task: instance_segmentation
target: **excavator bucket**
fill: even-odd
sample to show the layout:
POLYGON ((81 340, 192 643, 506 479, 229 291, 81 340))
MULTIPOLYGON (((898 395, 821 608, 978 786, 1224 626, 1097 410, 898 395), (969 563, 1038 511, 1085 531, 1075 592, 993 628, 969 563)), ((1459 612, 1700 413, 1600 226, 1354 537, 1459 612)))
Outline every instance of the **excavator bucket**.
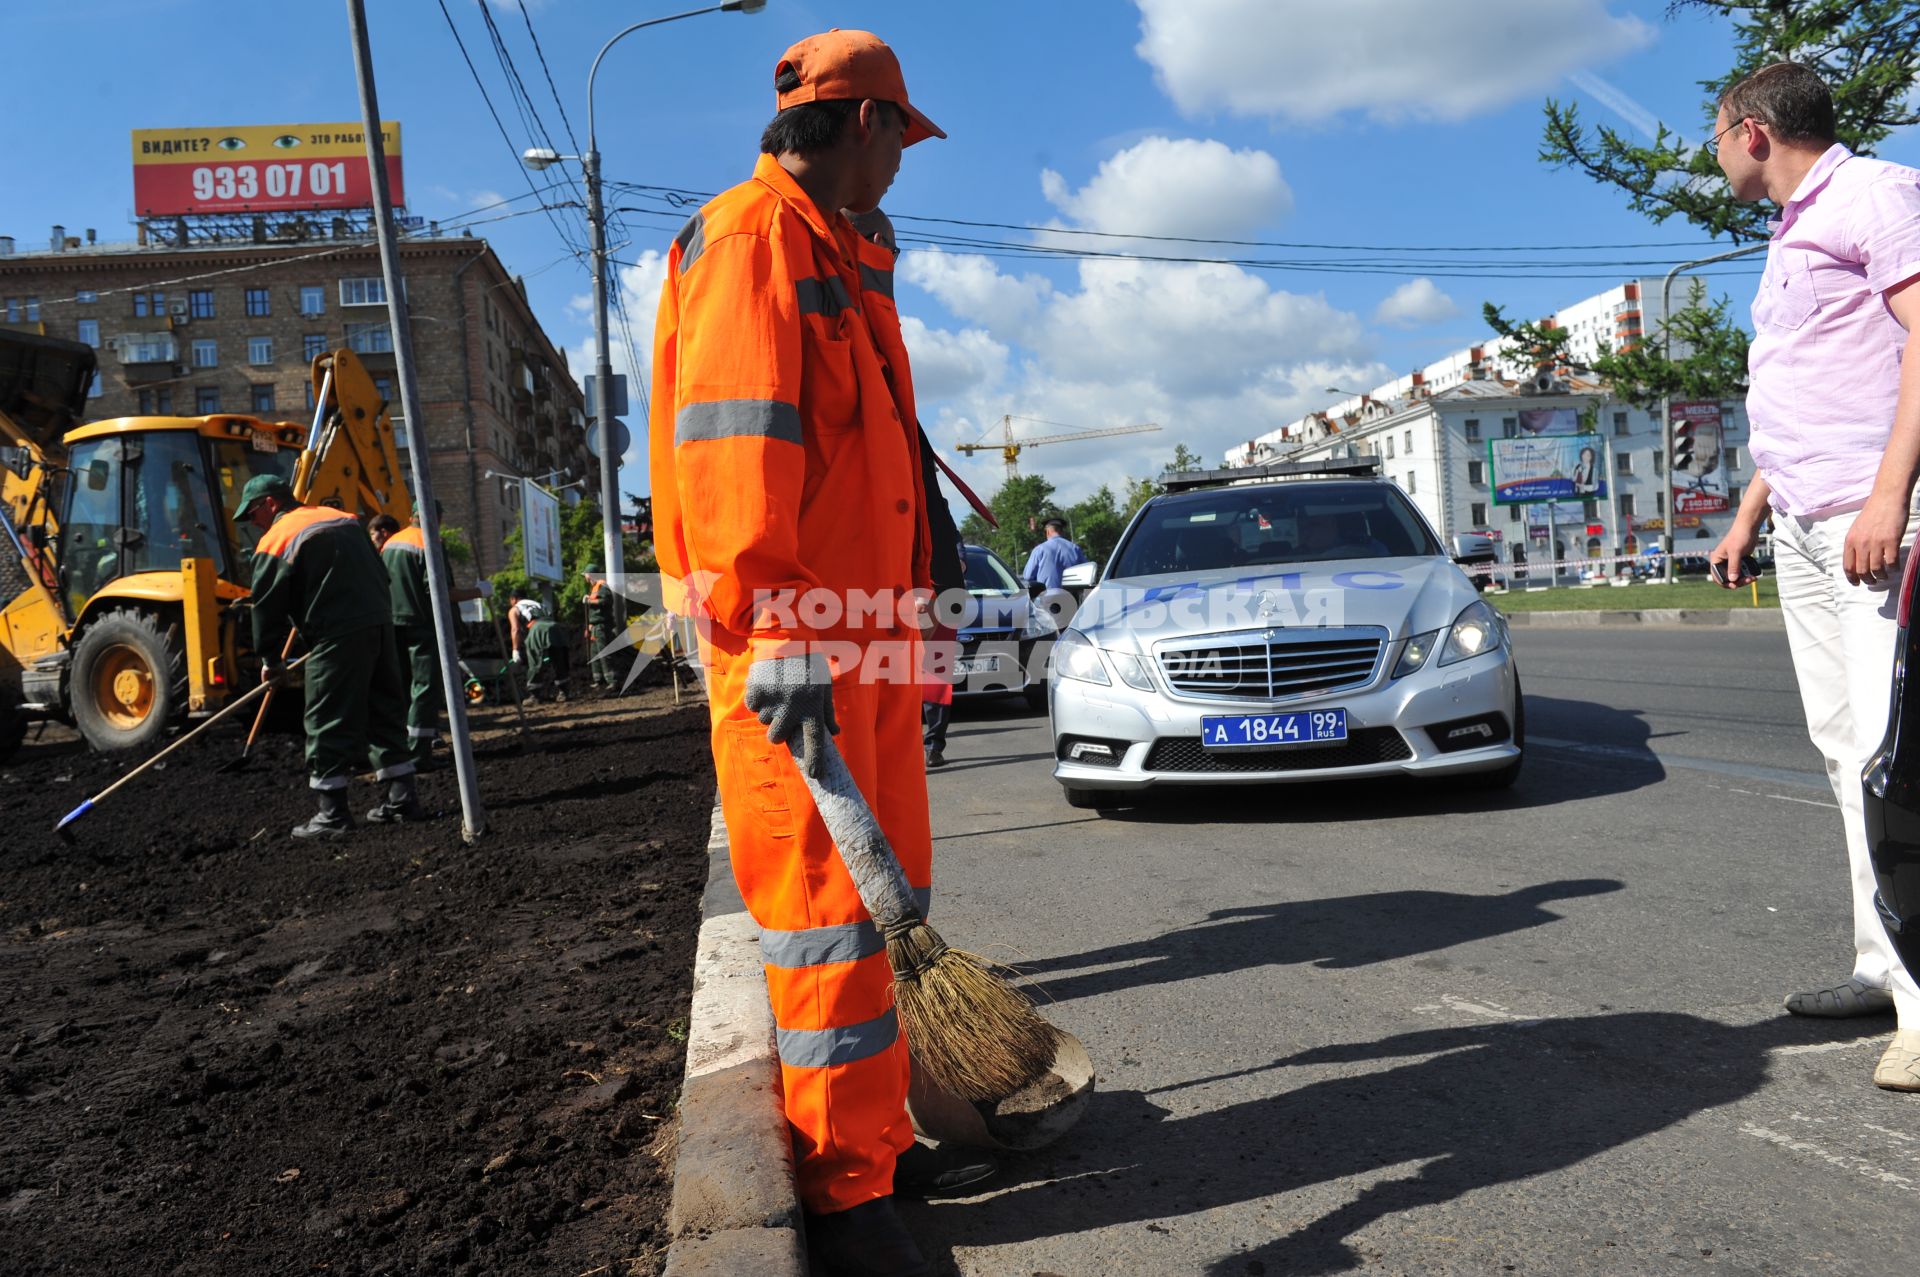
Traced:
POLYGON ((314 427, 294 475, 294 490, 304 501, 314 504, 338 502, 340 508, 363 519, 386 513, 405 523, 410 515, 411 499, 399 458, 389 407, 364 365, 350 350, 344 348, 317 356, 311 365, 316 407, 314 427))

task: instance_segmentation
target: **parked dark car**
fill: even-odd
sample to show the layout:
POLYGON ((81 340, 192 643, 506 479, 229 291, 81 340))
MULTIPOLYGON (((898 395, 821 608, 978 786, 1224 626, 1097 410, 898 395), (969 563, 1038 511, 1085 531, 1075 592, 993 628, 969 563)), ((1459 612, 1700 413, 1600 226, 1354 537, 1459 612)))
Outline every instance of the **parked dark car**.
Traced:
POLYGON ((1911 623, 1919 579, 1912 556, 1900 588, 1899 625, 1888 728, 1876 753, 1870 758, 1863 775, 1866 830, 1878 887, 1878 907, 1893 944, 1909 971, 1920 975, 1920 685, 1907 681, 1920 667, 1920 634, 1911 623))
POLYGON ((1035 711, 1046 707, 1045 647, 1036 658, 1036 647, 1052 639, 1057 629, 1047 612, 1035 606, 1025 583, 989 548, 970 544, 964 546, 965 584, 970 597, 967 613, 958 624, 959 659, 956 697, 1021 695, 1035 711))

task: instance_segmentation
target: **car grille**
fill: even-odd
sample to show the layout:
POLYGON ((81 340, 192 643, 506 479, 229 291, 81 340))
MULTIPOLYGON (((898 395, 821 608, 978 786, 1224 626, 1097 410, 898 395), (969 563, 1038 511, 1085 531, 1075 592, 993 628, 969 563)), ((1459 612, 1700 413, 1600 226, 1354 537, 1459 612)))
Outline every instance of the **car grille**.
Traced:
POLYGON ((984 643, 1000 643, 1017 641, 1019 634, 1017 629, 962 630, 957 637, 960 649, 963 654, 972 654, 984 643))
POLYGON ((1156 656, 1163 676, 1175 694, 1236 699, 1280 700, 1317 695, 1363 686, 1372 680, 1385 642, 1385 632, 1377 629, 1347 629, 1343 630, 1281 631, 1184 641, 1177 647, 1160 647, 1156 656))
POLYGON ((1206 774, 1307 771, 1401 761, 1412 757, 1412 752, 1402 735, 1394 728, 1361 728, 1352 730, 1347 741, 1339 744, 1299 749, 1208 751, 1197 737, 1165 737, 1154 742, 1143 768, 1149 772, 1177 772, 1206 774))

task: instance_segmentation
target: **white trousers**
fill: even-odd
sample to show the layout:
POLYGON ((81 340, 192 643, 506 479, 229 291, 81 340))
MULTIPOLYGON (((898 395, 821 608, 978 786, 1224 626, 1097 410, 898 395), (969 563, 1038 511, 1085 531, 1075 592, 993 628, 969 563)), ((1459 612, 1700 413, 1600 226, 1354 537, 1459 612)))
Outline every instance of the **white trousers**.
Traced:
POLYGON ((1786 630, 1812 742, 1823 754, 1829 780, 1840 809, 1849 865, 1856 955, 1853 976, 1867 984, 1893 991, 1900 1026, 1920 1030, 1920 989, 1897 955, 1874 906, 1876 887, 1865 830, 1861 772, 1880 743, 1888 720, 1897 634, 1897 584, 1915 536, 1910 526, 1898 565, 1880 583, 1849 585, 1843 569, 1845 540, 1858 512, 1847 512, 1816 518, 1775 516, 1775 564, 1786 630))

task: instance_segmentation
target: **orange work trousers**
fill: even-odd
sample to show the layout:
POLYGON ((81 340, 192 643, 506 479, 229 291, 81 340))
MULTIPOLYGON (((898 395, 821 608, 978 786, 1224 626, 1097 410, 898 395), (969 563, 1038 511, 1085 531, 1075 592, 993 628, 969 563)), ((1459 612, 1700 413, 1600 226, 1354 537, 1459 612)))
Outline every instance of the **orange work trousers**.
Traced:
MULTIPOLYGON (((914 1141, 905 1106, 909 1074, 907 1044, 897 1022, 884 944, 834 846, 787 746, 769 744, 764 726, 742 704, 750 657, 702 646, 708 666, 713 748, 734 876, 750 913, 762 930, 761 946, 781 1060, 785 1111, 792 1131, 801 1204, 814 1214, 840 1211, 891 1193, 895 1158, 914 1141)), ((866 644, 860 669, 834 672, 835 742, 893 847, 924 913, 930 898, 931 844, 915 642, 902 640, 866 644), (877 659, 883 678, 868 681, 877 659)))

